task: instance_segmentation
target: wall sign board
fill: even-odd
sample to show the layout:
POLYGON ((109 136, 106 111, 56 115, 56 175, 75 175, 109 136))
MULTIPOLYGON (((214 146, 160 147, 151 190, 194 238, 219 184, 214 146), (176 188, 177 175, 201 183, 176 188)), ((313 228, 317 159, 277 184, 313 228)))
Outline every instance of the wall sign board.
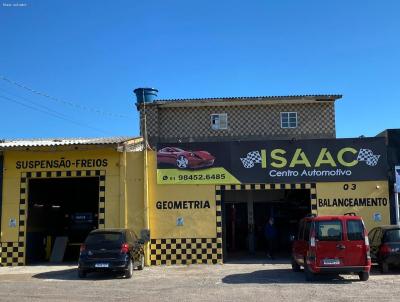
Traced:
POLYGON ((158 144, 157 149, 157 179, 159 184, 229 184, 254 183, 324 182, 376 180, 387 179, 387 165, 384 138, 376 137, 372 138, 336 139, 294 140, 278 140, 243 142, 217 142, 174 144, 158 144))

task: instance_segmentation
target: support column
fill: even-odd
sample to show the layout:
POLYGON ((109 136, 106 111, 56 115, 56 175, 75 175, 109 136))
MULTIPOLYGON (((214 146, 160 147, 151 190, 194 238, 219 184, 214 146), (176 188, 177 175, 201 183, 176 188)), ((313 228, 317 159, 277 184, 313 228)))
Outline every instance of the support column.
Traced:
POLYGON ((120 206, 120 216, 119 223, 120 227, 127 228, 128 226, 128 220, 127 218, 128 214, 127 189, 126 185, 127 173, 126 152, 124 148, 124 150, 120 156, 120 176, 119 174, 120 180, 120 192, 119 196, 120 196, 119 200, 120 206))
POLYGON ((247 203, 248 223, 248 243, 249 251, 250 255, 255 253, 255 248, 254 219, 254 207, 253 192, 248 190, 247 195, 247 203))
MULTIPOLYGON (((145 230, 150 231, 150 224, 149 205, 149 194, 148 173, 148 150, 146 142, 145 141, 144 152, 144 224, 145 230)), ((151 265, 150 264, 150 241, 145 244, 145 253, 146 257, 145 261, 147 266, 151 265)))

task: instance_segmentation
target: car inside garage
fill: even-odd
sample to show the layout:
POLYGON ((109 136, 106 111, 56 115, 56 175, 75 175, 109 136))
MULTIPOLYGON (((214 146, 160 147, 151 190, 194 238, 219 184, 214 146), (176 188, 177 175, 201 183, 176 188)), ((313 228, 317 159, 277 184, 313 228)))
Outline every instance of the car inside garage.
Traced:
POLYGON ((79 247, 86 237, 89 232, 98 227, 99 195, 99 177, 67 177, 65 178, 46 178, 30 179, 28 185, 28 204, 26 248, 26 260, 27 264, 31 264, 49 261, 54 253, 63 254, 62 261, 77 261, 79 254, 79 247), (57 246, 56 240, 66 243, 57 246))

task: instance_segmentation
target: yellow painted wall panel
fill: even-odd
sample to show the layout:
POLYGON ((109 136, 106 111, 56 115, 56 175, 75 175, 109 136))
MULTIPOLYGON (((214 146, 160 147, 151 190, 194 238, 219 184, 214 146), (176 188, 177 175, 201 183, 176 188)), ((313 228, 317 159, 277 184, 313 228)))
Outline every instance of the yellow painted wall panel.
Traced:
POLYGON ((354 212, 358 215, 362 216, 368 230, 380 225, 390 224, 390 209, 388 185, 387 181, 365 181, 361 182, 343 182, 321 183, 317 183, 317 207, 318 215, 331 215, 342 214, 350 212, 354 212))
POLYGON ((212 238, 216 237, 216 222, 215 191, 214 186, 206 185, 158 185, 156 191, 155 198, 150 201, 150 218, 152 238, 212 238))
POLYGON ((1 241, 7 242, 14 242, 18 241, 18 234, 19 212, 19 205, 11 204, 3 204, 3 208, 2 223, 1 241), (16 222, 16 226, 11 228, 9 224, 11 219, 12 219, 16 222))
MULTIPOLYGON (((19 198, 19 194, 20 178, 14 177, 8 177, 7 180, 7 186, 4 185, 3 190, 3 204, 14 203, 15 199, 15 198, 19 198)), ((4 181, 5 183, 5 178, 4 181)))
POLYGON ((127 207, 128 227, 134 230, 139 237, 140 235, 140 231, 145 228, 143 210, 144 212, 144 197, 143 190, 144 192, 143 171, 144 166, 143 161, 143 152, 133 152, 125 154, 127 155, 126 187, 127 189, 127 207))
POLYGON ((15 177, 3 177, 3 201, 1 223, 1 241, 18 241, 18 227, 10 227, 9 224, 10 219, 16 219, 18 222, 19 216, 19 209, 20 187, 20 179, 15 177))
POLYGON ((216 221, 215 186, 211 185, 157 185, 157 160, 155 152, 149 152, 149 165, 148 169, 149 181, 149 213, 151 234, 151 238, 155 239, 168 238, 216 238, 216 221), (167 204, 172 205, 175 201, 178 207, 182 205, 182 209, 169 209, 167 204), (192 202, 192 209, 190 206, 190 201, 198 201, 203 203, 196 209, 196 204, 192 202), (182 218, 183 225, 177 225, 177 219, 182 218), (205 204, 205 200, 209 203, 209 207, 205 204), (185 204, 187 208, 184 210, 185 204), (165 205, 166 209, 162 206, 165 205))

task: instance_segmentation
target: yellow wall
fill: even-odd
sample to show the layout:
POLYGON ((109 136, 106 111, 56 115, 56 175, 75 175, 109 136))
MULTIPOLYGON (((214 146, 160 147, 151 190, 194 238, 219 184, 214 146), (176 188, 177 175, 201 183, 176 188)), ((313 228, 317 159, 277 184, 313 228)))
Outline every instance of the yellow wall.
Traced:
MULTIPOLYGON (((118 152, 114 149, 93 147, 93 150, 71 150, 71 148, 53 150, 44 148, 40 151, 5 151, 4 157, 3 204, 1 227, 1 242, 13 242, 18 241, 18 227, 9 227, 10 218, 15 218, 18 226, 21 172, 49 171, 106 170, 105 195, 105 227, 131 227, 139 236, 141 230, 149 226, 152 239, 176 238, 213 238, 217 237, 216 222, 216 214, 215 185, 157 185, 157 167, 156 153, 152 151, 148 152, 148 205, 145 201, 144 164, 144 152, 118 152), (57 160, 62 159, 73 161, 85 159, 107 159, 108 163, 107 167, 98 167, 42 168, 39 164, 38 168, 17 169, 16 165, 17 161, 57 160), (183 207, 179 209, 169 209, 168 202, 177 202, 183 207), (192 207, 190 210, 190 201, 202 202, 203 208, 196 208, 196 203, 191 203, 192 207), (183 219, 183 225, 177 225, 177 218, 183 219), (204 207, 206 200, 210 207, 204 207), (167 208, 156 208, 161 205, 167 208)), ((384 181, 317 183, 316 191, 317 199, 317 211, 319 215, 353 212, 363 216, 368 229, 384 224, 390 224, 388 183, 384 181), (346 198, 380 198, 381 206, 358 206, 338 207, 333 205, 334 201, 346 198)))
MULTIPOLYGON (((60 171, 64 173, 62 177, 66 177, 64 172, 69 171, 101 170, 105 172, 105 228, 112 228, 127 227, 134 230, 140 237, 140 232, 145 226, 145 221, 143 213, 145 205, 144 201, 143 162, 143 152, 117 152, 114 148, 94 147, 90 149, 74 150, 70 147, 44 147, 39 150, 15 151, 4 151, 3 205, 2 213, 0 242, 17 242, 19 229, 20 190, 22 173, 31 172, 50 172, 60 171), (89 166, 86 161, 86 167, 82 166, 82 160, 90 160, 107 160, 107 166, 89 166), (69 167, 50 167, 48 161, 58 161, 57 166, 63 161, 70 163, 69 167), (10 227, 10 219, 15 219, 16 227, 10 227)), ((29 182, 25 196, 28 200, 29 192, 29 182)), ((51 176, 55 178, 55 173, 51 176)))
POLYGON ((143 152, 130 152, 126 153, 127 163, 126 183, 127 217, 127 227, 133 229, 139 237, 140 235, 140 231, 145 228, 144 215, 143 216, 144 208, 144 197, 143 190, 144 192, 143 171, 144 166, 143 163, 143 152))
POLYGON ((155 152, 149 152, 148 174, 149 178, 148 211, 143 211, 149 213, 149 223, 151 235, 151 242, 147 246, 147 254, 150 258, 148 263, 152 265, 196 264, 211 264, 222 263, 222 236, 220 195, 216 201, 215 185, 166 185, 157 185, 157 161, 155 152))
POLYGON ((216 216, 215 189, 215 185, 158 185, 156 178, 156 157, 155 152, 151 152, 149 163, 149 176, 151 192, 149 198, 149 212, 150 220, 151 238, 155 239, 168 238, 212 238, 216 237, 216 216), (179 209, 168 209, 168 203, 171 206, 171 202, 176 202, 183 207, 179 209), (183 225, 177 225, 177 218, 183 218, 183 225), (206 200, 210 204, 207 208, 206 200), (184 209, 185 205, 188 208, 184 209), (163 206, 167 207, 165 210, 163 206), (197 209, 196 204, 199 206, 197 209))
POLYGON ((390 224, 390 207, 388 185, 388 181, 365 181, 361 182, 344 182, 322 183, 317 183, 317 206, 318 215, 331 215, 342 214, 350 212, 354 212, 358 215, 362 216, 365 222, 367 229, 370 230, 379 225, 390 224), (371 205, 357 205, 358 200, 364 198, 368 198, 371 205), (346 207, 336 205, 340 199, 349 205, 346 207), (374 199, 379 205, 372 205, 374 199))
POLYGON ((13 241, 17 241, 18 237, 18 228, 9 227, 9 222, 11 218, 16 219, 18 224, 19 213, 20 185, 21 173, 26 172, 68 171, 81 170, 106 170, 106 181, 105 196, 106 202, 105 217, 106 227, 119 227, 121 224, 121 218, 119 208, 120 191, 119 182, 120 184, 119 175, 120 171, 119 154, 115 150, 109 149, 99 149, 93 150, 51 150, 47 149, 40 151, 6 151, 4 154, 4 169, 3 192, 2 227, 1 242, 13 241), (90 167, 74 166, 58 168, 50 168, 38 165, 34 168, 17 168, 17 163, 21 161, 62 160, 66 161, 69 160, 74 164, 78 160, 84 160, 87 159, 107 159, 107 167, 90 167))
POLYGON ((212 238, 216 236, 216 215, 214 186, 202 185, 159 185, 156 190, 155 199, 150 200, 149 204, 150 208, 150 222, 152 237, 156 239, 163 238, 212 238), (177 226, 177 219, 183 219, 183 225, 177 226), (182 208, 169 209, 174 205, 182 208), (197 204, 198 208, 194 208, 197 204))

